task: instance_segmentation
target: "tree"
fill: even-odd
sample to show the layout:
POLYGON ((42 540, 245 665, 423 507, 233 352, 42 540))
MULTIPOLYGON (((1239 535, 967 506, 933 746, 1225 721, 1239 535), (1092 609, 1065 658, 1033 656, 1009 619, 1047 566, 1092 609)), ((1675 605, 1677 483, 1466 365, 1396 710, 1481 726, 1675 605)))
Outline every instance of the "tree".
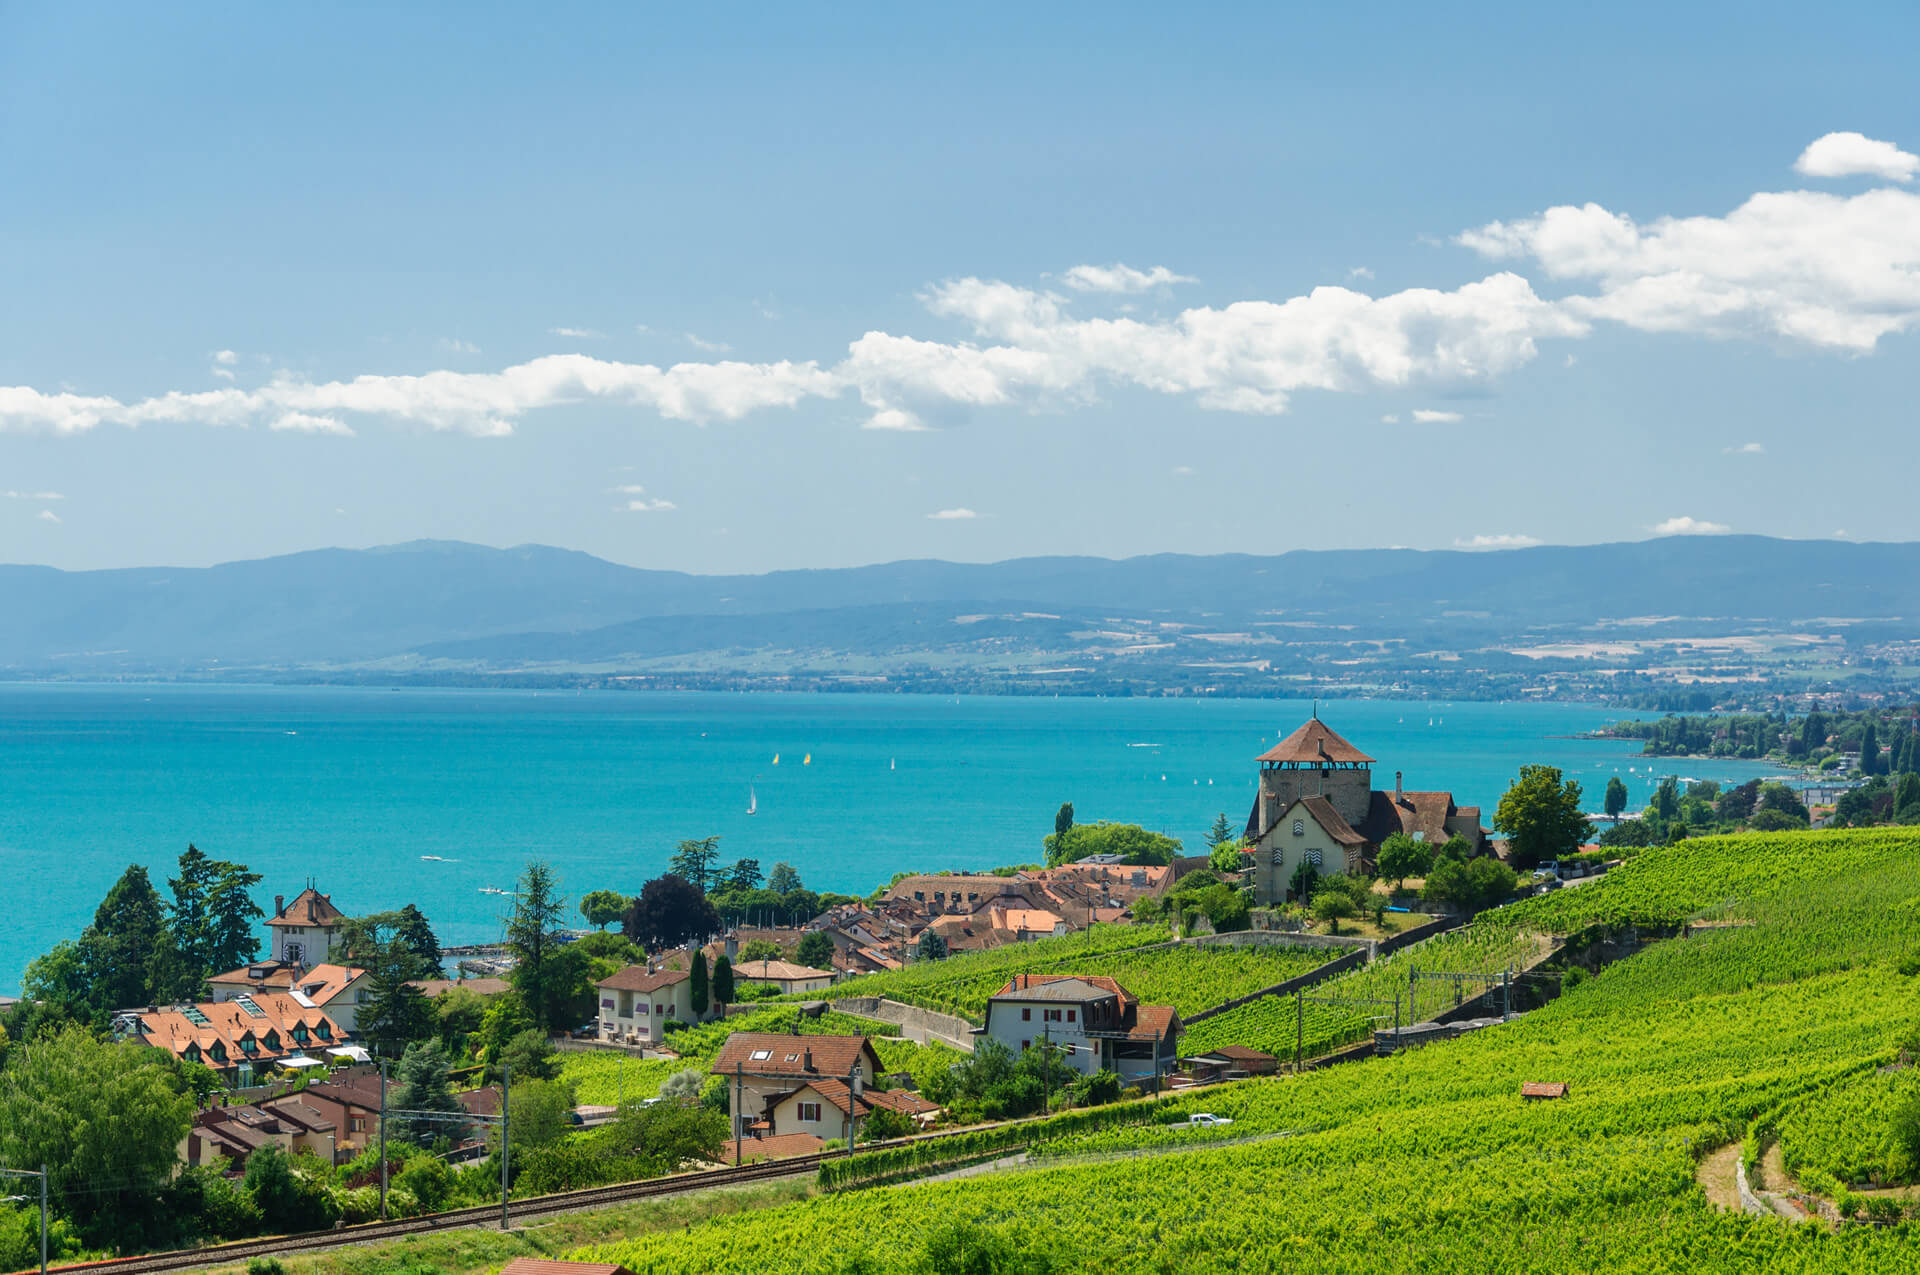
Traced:
POLYGON ((1751 815, 1758 801, 1760 780, 1751 780, 1746 783, 1725 790, 1716 802, 1715 809, 1718 818, 1734 822, 1743 821, 1751 815))
POLYGON ((669 862, 668 873, 688 882, 704 894, 715 879, 720 837, 716 835, 705 838, 681 841, 669 862))
POLYGON ((50 1167, 49 1188, 58 1211, 75 1220, 94 1242, 111 1242, 126 1219, 143 1215, 177 1168, 176 1148, 187 1135, 193 1112, 192 1098, 177 1089, 159 1051, 132 1043, 104 1043, 75 1025, 13 1049, 0 1079, 0 1165, 50 1167))
POLYGON ((775 864, 767 880, 767 887, 774 892, 783 895, 788 895, 803 888, 800 874, 790 863, 782 861, 775 864))
POLYGON ((258 1208, 263 1226, 271 1232, 285 1234, 326 1228, 336 1219, 339 1211, 322 1185, 297 1172, 288 1154, 278 1145, 270 1143, 249 1154, 244 1180, 245 1189, 258 1208))
POLYGON ((784 954, 779 944, 770 939, 761 938, 750 941, 740 949, 740 959, 744 962, 779 960, 784 959, 784 954))
POLYGON ((514 1154, 557 1143, 572 1129, 572 1114, 577 1101, 575 1084, 562 1080, 530 1080, 523 1083, 516 1077, 511 1089, 510 1145, 514 1154))
POLYGON ((1761 785, 1755 809, 1759 812, 1777 812, 1788 816, 1801 827, 1807 827, 1810 821, 1810 812, 1797 794, 1783 783, 1770 782, 1761 785))
POLYGON ((1658 823, 1662 825, 1672 821, 1679 812, 1680 798, 1677 778, 1669 776, 1661 781, 1657 787, 1649 804, 1648 813, 1658 823))
POLYGON ((415 904, 408 903, 400 911, 396 937, 418 960, 422 973, 416 977, 438 978, 443 974, 443 958, 437 939, 427 919, 415 904))
POLYGON ((918 1123, 910 1116, 891 1107, 877 1106, 871 1109, 861 1122, 860 1132, 863 1139, 869 1141, 887 1141, 911 1136, 919 1131, 918 1123))
POLYGON ((419 1041, 407 1046, 394 1075, 396 1083, 388 1096, 388 1108, 395 1112, 425 1112, 439 1115, 390 1115, 388 1132, 401 1141, 427 1147, 439 1139, 461 1142, 466 1126, 463 1121, 441 1118, 466 1114, 454 1093, 450 1078, 451 1063, 437 1041, 419 1041))
POLYGON ((628 898, 614 890, 595 890, 587 893, 582 897, 579 907, 580 912, 589 925, 597 930, 620 919, 628 904, 628 898))
POLYGON ((548 864, 537 860, 528 863, 520 878, 506 935, 508 949, 515 961, 511 978, 536 1026, 546 1032, 557 1026, 552 1016, 555 1008, 555 971, 549 965, 559 945, 558 936, 566 901, 548 864))
POLYGON ((1063 802, 1056 813, 1054 824, 1054 837, 1064 840, 1074 826, 1074 806, 1072 801, 1063 802))
POLYGON ((524 1081, 557 1079, 561 1074, 562 1066, 558 1051, 548 1037, 533 1028, 521 1031, 511 1038, 500 1052, 498 1064, 491 1073, 497 1076, 510 1076, 513 1085, 524 1081))
POLYGON ((1864 724, 1861 738, 1860 761, 1860 770, 1863 775, 1871 776, 1882 772, 1881 757, 1875 722, 1870 718, 1864 724))
POLYGON ((1245 852, 1239 840, 1230 837, 1228 840, 1215 844, 1209 854, 1209 865, 1215 872, 1238 872, 1244 867, 1245 852))
POLYGON ((711 982, 711 998, 716 1005, 724 1006, 733 1002, 735 997, 734 975, 731 961, 723 953, 715 961, 711 982))
POLYGON ((1748 821, 1748 828, 1753 831, 1763 832, 1804 830, 1809 826, 1807 822, 1796 819, 1783 811, 1768 809, 1763 809, 1756 812, 1748 821))
POLYGON ((435 1035, 438 1024, 434 1011, 421 989, 409 982, 421 974, 420 958, 397 937, 387 941, 367 958, 368 1002, 357 1019, 358 1030, 380 1056, 397 1057, 411 1044, 435 1035))
POLYGON ((1581 812, 1582 785, 1575 781, 1562 782, 1559 768, 1543 765, 1526 765, 1499 801, 1494 824, 1507 834, 1510 847, 1509 860, 1515 868, 1527 868, 1574 852, 1592 835, 1592 825, 1581 812))
POLYGON ((917 958, 924 961, 936 961, 945 959, 949 953, 949 946, 946 939, 937 931, 930 927, 922 931, 917 944, 917 958))
POLYGON ((1431 901, 1452 904, 1469 915, 1500 904, 1511 898, 1518 882, 1517 875, 1512 868, 1491 857, 1482 857, 1463 864, 1448 860, 1436 862, 1423 890, 1423 897, 1431 901))
POLYGON ((1622 780, 1616 775, 1609 778, 1604 795, 1604 810, 1609 817, 1617 819, 1625 810, 1628 800, 1628 790, 1622 780))
POLYGON ((1355 915, 1353 899, 1344 891, 1336 889, 1323 889, 1312 897, 1312 911, 1316 918, 1328 922, 1331 934, 1338 934, 1338 921, 1355 915))
POLYGON ((473 1048, 473 1038, 482 1028, 488 1009, 486 1000, 467 987, 456 985, 431 1003, 436 1014, 438 1038, 450 1058, 466 1058, 473 1048))
POLYGON ((735 861, 728 870, 723 887, 732 891, 744 892, 756 890, 762 885, 763 876, 757 859, 744 858, 735 861))
POLYGON ((707 1072, 698 1068, 688 1068, 673 1073, 663 1082, 659 1091, 659 1097, 666 1101, 690 1103, 699 1101, 704 1087, 709 1077, 707 1072))
POLYGON ((822 931, 812 931, 801 939, 796 952, 796 958, 801 965, 817 969, 831 969, 835 946, 830 937, 822 931))
POLYGON ((93 1007, 102 1010, 132 1008, 173 999, 179 977, 179 964, 161 900, 144 867, 133 864, 113 885, 96 912, 93 925, 83 931, 78 946, 93 1007))
POLYGON ((1415 841, 1404 833, 1393 833, 1382 842, 1375 865, 1381 877, 1393 879, 1398 887, 1409 877, 1424 877, 1434 864, 1434 849, 1427 844, 1415 841))
POLYGON ((1895 792, 1893 807, 1894 818, 1901 823, 1912 822, 1920 818, 1920 775, 1910 771, 1903 774, 1895 792))
POLYGON ((37 1003, 61 1019, 86 1020, 94 1014, 91 985, 83 952, 75 941, 62 941, 28 965, 23 980, 26 1007, 31 1007, 37 1003))
POLYGON ((628 909, 623 920, 624 932, 630 940, 651 952, 681 945, 692 939, 704 940, 722 929, 719 914, 697 885, 686 878, 670 873, 647 882, 628 909))
POLYGON ((1215 849, 1230 842, 1237 842, 1239 838, 1232 828, 1224 812, 1220 812, 1216 817, 1205 836, 1205 840, 1210 849, 1215 849))
POLYGON ((691 1008, 696 1018, 704 1018, 709 1007, 709 970, 705 952, 696 948, 692 954, 690 977, 689 997, 691 1008))
POLYGON ((1296 868, 1289 882, 1288 889, 1290 897, 1297 900, 1310 899, 1317 889, 1321 874, 1315 866, 1303 860, 1296 868))
POLYGON ((1119 855, 1123 862, 1134 865, 1167 865, 1181 853, 1183 847, 1179 841, 1136 825, 1101 822, 1091 825, 1076 825, 1045 839, 1047 866, 1056 866, 1077 861, 1091 855, 1119 855))

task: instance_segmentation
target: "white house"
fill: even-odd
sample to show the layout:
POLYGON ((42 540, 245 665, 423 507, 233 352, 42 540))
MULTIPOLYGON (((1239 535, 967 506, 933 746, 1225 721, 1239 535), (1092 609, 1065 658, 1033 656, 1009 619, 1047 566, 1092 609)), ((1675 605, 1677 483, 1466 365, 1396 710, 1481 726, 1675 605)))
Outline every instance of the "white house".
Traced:
MULTIPOLYGON (((728 1079, 735 1140, 745 1135, 756 1114, 765 1111, 770 1102, 793 1095, 795 1091, 814 1081, 835 1081, 847 1087, 867 1085, 884 1067, 870 1040, 860 1035, 814 1035, 736 1032, 729 1036, 710 1072, 728 1079)), ((787 1131, 820 1132, 792 1112, 787 1131)), ((824 1138, 845 1136, 842 1131, 821 1133, 824 1138)))
POLYGON ((801 1082, 797 1087, 766 1099, 764 1118, 769 1126, 765 1137, 807 1132, 824 1139, 863 1137, 867 1119, 875 1109, 889 1108, 925 1127, 932 1122, 941 1108, 909 1090, 878 1091, 857 1082, 853 1087, 838 1079, 815 1077, 801 1082))
POLYGON ((276 895, 274 915, 265 922, 273 933, 271 959, 294 967, 307 968, 327 961, 335 936, 347 918, 338 908, 331 904, 330 897, 309 886, 290 902, 276 895))
POLYGON ((1084 1075, 1111 1068, 1128 1084, 1153 1084, 1172 1069, 1178 1057, 1178 1040, 1183 1028, 1173 1007, 1142 1005, 1114 980, 1103 976, 1021 974, 988 999, 986 1023, 974 1033, 1000 1042, 1016 1053, 1042 1046, 1062 1048, 1066 1062, 1084 1075))
POLYGON ((632 965, 595 984, 600 992, 599 1037, 604 1041, 636 1045, 657 1045, 665 1041, 667 1022, 693 1023, 711 1016, 711 1002, 707 1013, 696 1014, 692 1002, 691 976, 688 970, 632 965))
POLYGON ((750 983, 773 986, 783 994, 825 990, 832 985, 834 972, 778 960, 740 962, 733 967, 736 984, 750 983))

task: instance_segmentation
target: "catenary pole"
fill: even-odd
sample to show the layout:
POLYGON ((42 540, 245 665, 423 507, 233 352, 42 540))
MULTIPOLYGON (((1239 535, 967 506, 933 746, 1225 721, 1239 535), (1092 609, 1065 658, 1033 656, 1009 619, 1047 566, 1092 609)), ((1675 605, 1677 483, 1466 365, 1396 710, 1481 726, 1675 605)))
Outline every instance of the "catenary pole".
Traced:
POLYGON ((46 1275, 48 1259, 48 1165, 43 1162, 40 1174, 41 1179, 40 1220, 40 1275, 46 1275))
POLYGON ((380 1175, 380 1215, 384 1222, 388 1216, 388 1170, 386 1145, 387 1129, 387 1065, 383 1059, 380 1064, 380 1109, 378 1137, 379 1141, 380 1175))
POLYGON ((509 1160, 510 1152, 509 1127, 510 1063, 504 1063, 501 1096, 501 1228, 503 1232, 509 1229, 509 1160))

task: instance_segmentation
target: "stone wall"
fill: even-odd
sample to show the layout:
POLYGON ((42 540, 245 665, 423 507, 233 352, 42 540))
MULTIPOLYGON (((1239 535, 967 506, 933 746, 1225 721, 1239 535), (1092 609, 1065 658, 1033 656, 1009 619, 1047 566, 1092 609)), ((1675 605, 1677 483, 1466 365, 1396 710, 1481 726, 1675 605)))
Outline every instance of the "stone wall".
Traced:
POLYGON ((964 1052, 972 1052, 974 1039, 971 1034, 974 1025, 963 1018, 879 997, 848 997, 831 1002, 832 1008, 838 1011, 900 1025, 904 1039, 922 1044, 936 1041, 964 1052))

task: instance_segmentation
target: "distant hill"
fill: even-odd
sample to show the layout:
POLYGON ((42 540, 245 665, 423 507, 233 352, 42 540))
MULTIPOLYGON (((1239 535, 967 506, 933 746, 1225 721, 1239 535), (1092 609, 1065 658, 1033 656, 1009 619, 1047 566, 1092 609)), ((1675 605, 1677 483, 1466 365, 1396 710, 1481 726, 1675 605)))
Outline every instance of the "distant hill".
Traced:
POLYGON ((1156 555, 1120 560, 1053 556, 979 565, 924 560, 749 576, 704 576, 622 567, 586 554, 536 545, 502 549, 432 540, 366 550, 329 549, 210 567, 65 572, 43 567, 0 565, 0 666, 21 673, 342 666, 399 660, 441 664, 590 664, 683 656, 718 650, 831 651, 846 656, 952 649, 982 660, 995 650, 1069 647, 1109 619, 1134 625, 1111 640, 1148 634, 1156 623, 1178 633, 1243 630, 1250 645, 1277 644, 1300 626, 1447 645, 1600 626, 1637 617, 1689 617, 1780 630, 1828 616, 1898 623, 1920 616, 1920 544, 1865 544, 1725 536, 1481 553, 1395 550, 1300 551, 1271 557, 1156 555))

